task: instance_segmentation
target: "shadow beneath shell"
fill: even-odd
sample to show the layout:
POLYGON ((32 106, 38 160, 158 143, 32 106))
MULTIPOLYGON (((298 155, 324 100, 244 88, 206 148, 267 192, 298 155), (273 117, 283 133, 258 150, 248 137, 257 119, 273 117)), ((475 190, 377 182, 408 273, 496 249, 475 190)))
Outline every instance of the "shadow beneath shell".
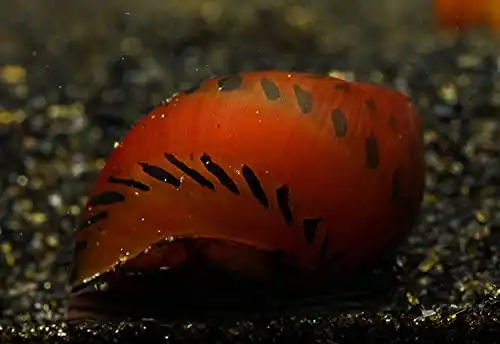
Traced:
POLYGON ((83 319, 110 320, 115 319, 126 319, 130 320, 151 319, 166 321, 192 321, 219 318, 232 319, 251 316, 263 317, 289 314, 294 316, 316 313, 336 314, 351 311, 375 311, 391 299, 391 293, 398 285, 391 261, 386 261, 375 269, 353 272, 344 271, 326 279, 296 271, 290 271, 276 279, 259 280, 246 278, 236 273, 210 267, 184 267, 168 270, 142 271, 116 271, 102 276, 81 291, 71 295, 69 303, 68 320, 83 319))

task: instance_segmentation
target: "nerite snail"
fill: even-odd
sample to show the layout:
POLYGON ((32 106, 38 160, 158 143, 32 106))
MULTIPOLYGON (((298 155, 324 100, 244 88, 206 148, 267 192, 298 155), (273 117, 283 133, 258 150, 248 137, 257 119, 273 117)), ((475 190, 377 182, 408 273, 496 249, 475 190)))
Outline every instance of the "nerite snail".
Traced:
MULTIPOLYGON (((84 211, 81 227, 77 231, 74 273, 72 279, 73 294, 70 300, 70 317, 77 317, 100 303, 81 298, 89 285, 103 278, 120 286, 118 272, 149 271, 215 268, 222 271, 234 271, 250 280, 277 280, 290 287, 323 281, 326 277, 374 263, 404 238, 412 226, 420 206, 424 184, 424 164, 420 120, 408 98, 398 92, 368 84, 349 82, 336 78, 311 74, 264 71, 211 79, 195 90, 178 94, 140 120, 113 152, 99 176, 84 211)), ((157 291, 167 287, 154 282, 157 291)))

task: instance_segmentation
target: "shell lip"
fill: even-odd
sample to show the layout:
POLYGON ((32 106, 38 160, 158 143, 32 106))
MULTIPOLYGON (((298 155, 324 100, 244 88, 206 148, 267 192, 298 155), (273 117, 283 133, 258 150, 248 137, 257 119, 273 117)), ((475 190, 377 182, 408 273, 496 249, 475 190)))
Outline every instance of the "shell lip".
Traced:
POLYGON ((222 239, 192 235, 190 236, 186 236, 166 237, 159 240, 144 249, 136 254, 130 255, 124 260, 118 260, 107 268, 90 276, 72 281, 71 293, 76 295, 88 291, 87 288, 102 276, 118 272, 120 272, 121 268, 128 262, 140 257, 148 254, 152 250, 167 244, 187 240, 206 240, 223 241, 235 245, 241 245, 258 251, 262 251, 274 256, 278 257, 282 255, 282 251, 263 248, 256 244, 252 244, 237 240, 229 239, 222 239))
MULTIPOLYGON (((260 312, 259 307, 267 308, 282 307, 309 298, 320 298, 324 295, 341 295, 342 304, 361 295, 375 296, 383 294, 383 288, 377 288, 375 284, 392 285, 393 277, 393 263, 380 262, 377 267, 339 267, 334 270, 329 266, 326 270, 301 268, 283 252, 262 250, 252 245, 204 238, 177 238, 173 240, 164 240, 160 242, 175 245, 186 245, 196 252, 192 259, 188 258, 181 264, 167 269, 143 268, 141 264, 129 265, 125 262, 120 262, 105 273, 93 276, 91 280, 73 287, 69 302, 68 320, 81 317, 94 318, 148 318, 163 319, 171 317, 178 318, 182 314, 189 316, 221 309, 231 312, 239 310, 251 310, 260 312), (229 265, 224 265, 214 264, 215 260, 195 259, 200 252, 199 248, 215 243, 219 252, 224 254, 222 261, 229 265), (252 271, 241 269, 227 269, 231 263, 238 260, 235 256, 245 257, 244 262, 248 263, 244 249, 249 253, 256 254, 250 265, 239 265, 239 267, 253 267, 259 263, 263 270, 252 271)), ((157 243, 155 247, 161 250, 162 246, 157 243)), ((149 253, 154 251, 142 251, 143 255, 149 253)))
MULTIPOLYGON (((285 283, 274 284, 270 282, 250 280, 229 274, 225 271, 197 271, 193 269, 173 269, 160 272, 155 271, 150 275, 122 275, 108 290, 98 291, 87 289, 87 293, 73 294, 70 299, 67 320, 84 319, 136 319, 177 320, 182 319, 193 320, 210 316, 229 316, 243 314, 259 314, 296 308, 323 307, 328 304, 329 311, 337 309, 341 311, 367 308, 385 303, 397 284, 391 265, 389 269, 378 269, 357 277, 337 279, 316 288, 305 289, 285 283), (340 281, 343 285, 334 285, 340 281)), ((307 277, 296 276, 294 281, 308 281, 307 277)))

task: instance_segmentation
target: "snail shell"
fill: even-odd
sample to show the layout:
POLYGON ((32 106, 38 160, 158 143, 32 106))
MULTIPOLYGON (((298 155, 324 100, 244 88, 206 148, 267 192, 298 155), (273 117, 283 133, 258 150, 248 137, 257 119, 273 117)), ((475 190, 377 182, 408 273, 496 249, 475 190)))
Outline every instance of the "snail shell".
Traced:
MULTIPOLYGON (((424 184, 424 164, 420 120, 408 98, 403 94, 370 84, 357 83, 315 74, 263 71, 211 79, 190 92, 181 92, 140 120, 111 154, 91 193, 76 235, 76 248, 70 307, 82 308, 81 296, 91 283, 103 277, 120 287, 118 272, 179 270, 198 267, 197 277, 210 268, 242 274, 249 280, 276 280, 286 287, 303 286, 333 275, 371 265, 393 249, 411 229, 420 206, 424 184)), ((141 289, 142 282, 128 284, 128 291, 141 289)), ((174 282, 182 284, 187 274, 174 282)))

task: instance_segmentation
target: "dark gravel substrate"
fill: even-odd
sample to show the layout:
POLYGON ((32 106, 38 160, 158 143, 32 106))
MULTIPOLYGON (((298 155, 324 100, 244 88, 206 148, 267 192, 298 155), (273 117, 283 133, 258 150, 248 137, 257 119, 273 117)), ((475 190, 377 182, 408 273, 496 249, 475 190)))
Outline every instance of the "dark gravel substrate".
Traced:
POLYGON ((365 21, 360 31, 319 20, 322 10, 315 15, 322 24, 316 30, 293 27, 281 19, 280 12, 265 11, 255 16, 255 22, 239 27, 236 21, 208 23, 193 16, 188 19, 171 16, 138 17, 121 12, 110 15, 107 33, 92 32, 82 36, 77 29, 45 36, 26 23, 20 23, 5 37, 5 43, 0 49, 0 280, 0 343, 114 343, 118 342, 227 343, 435 343, 494 343, 500 336, 500 310, 498 306, 500 209, 500 62, 497 48, 488 37, 473 33, 459 41, 448 37, 439 37, 406 27, 399 30, 380 30, 365 21), (418 106, 425 122, 426 159, 428 166, 427 188, 420 223, 402 249, 394 269, 401 286, 381 308, 333 315, 326 304, 312 309, 294 309, 281 316, 262 314, 225 320, 215 320, 162 324, 155 322, 109 324, 81 323, 67 325, 62 322, 75 223, 86 195, 114 142, 148 109, 176 90, 188 88, 211 74, 270 68, 279 69, 324 72, 339 70, 349 77, 385 85, 408 92, 418 106))

